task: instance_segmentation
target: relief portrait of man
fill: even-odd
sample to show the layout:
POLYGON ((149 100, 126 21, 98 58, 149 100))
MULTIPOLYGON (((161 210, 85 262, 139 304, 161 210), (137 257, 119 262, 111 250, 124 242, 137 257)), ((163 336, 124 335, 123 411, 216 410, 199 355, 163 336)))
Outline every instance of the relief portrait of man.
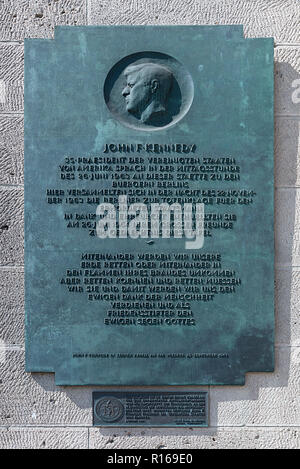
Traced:
POLYGON ((168 97, 172 86, 173 78, 172 72, 166 66, 150 62, 142 64, 128 66, 123 73, 126 78, 126 85, 122 92, 122 94, 125 99, 126 110, 137 118, 141 122, 149 125, 161 122, 168 119, 167 112, 168 97))

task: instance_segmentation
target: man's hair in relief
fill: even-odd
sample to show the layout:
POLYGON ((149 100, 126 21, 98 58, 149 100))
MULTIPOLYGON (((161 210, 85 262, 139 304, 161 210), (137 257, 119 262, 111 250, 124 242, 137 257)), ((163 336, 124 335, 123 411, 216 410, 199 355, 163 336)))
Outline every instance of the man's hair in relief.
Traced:
POLYGON ((130 65, 125 69, 124 74, 126 76, 134 74, 139 73, 141 79, 144 79, 145 85, 150 84, 151 80, 156 79, 158 80, 160 90, 159 94, 161 99, 165 100, 170 90, 172 84, 173 76, 172 72, 166 67, 155 63, 143 63, 145 64, 130 65))

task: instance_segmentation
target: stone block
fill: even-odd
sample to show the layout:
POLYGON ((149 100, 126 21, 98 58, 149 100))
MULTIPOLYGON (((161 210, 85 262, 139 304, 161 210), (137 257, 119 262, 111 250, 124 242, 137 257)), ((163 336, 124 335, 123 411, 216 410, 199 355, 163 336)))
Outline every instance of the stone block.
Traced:
POLYGON ((12 269, 0 269, 0 284, 1 288, 0 305, 0 340, 5 342, 5 344, 24 344, 24 276, 23 271, 12 269))
POLYGON ((20 41, 27 37, 38 37, 42 38, 53 37, 54 29, 54 25, 81 25, 86 23, 86 0, 2 0, 0 4, 0 40, 13 41, 20 41))
POLYGON ((275 277, 275 294, 276 316, 275 341, 277 345, 294 346, 300 346, 300 319, 299 315, 300 307, 300 297, 299 293, 300 289, 300 270, 288 269, 277 269, 275 277))
POLYGON ((282 117, 276 117, 275 122, 275 170, 275 186, 279 187, 282 186, 300 186, 300 118, 282 117))
POLYGON ((300 266, 300 190, 291 188, 285 189, 276 189, 275 198, 275 263, 281 265, 285 265, 300 266))
POLYGON ((196 2, 192 0, 170 0, 166 2, 159 0, 148 1, 144 0, 101 0, 88 0, 88 24, 213 24, 244 24, 245 37, 274 37, 277 43, 300 43, 299 18, 299 3, 295 0, 276 0, 271 2, 263 0, 240 0, 232 1, 204 0, 196 2))
POLYGON ((0 449, 88 449, 88 429, 84 428, 54 428, 24 427, 16 427, 12 428, 0 428, 0 449))
POLYGON ((274 427, 298 425, 300 420, 300 403, 298 398, 299 390, 300 368, 300 347, 294 347, 282 346, 276 348, 275 367, 275 373, 248 373, 246 376, 246 382, 245 386, 230 387, 222 386, 210 386, 210 425, 215 426, 257 426, 274 427))
POLYGON ((147 429, 139 430, 130 428, 126 430, 95 428, 90 429, 90 449, 108 449, 112 450, 123 449, 154 449, 159 450, 176 449, 178 450, 183 449, 187 451, 190 449, 293 449, 299 449, 299 441, 300 433, 298 428, 264 428, 260 427, 252 428, 221 427, 219 428, 197 429, 147 429))
MULTIPOLYGON (((1 90, 0 101, 0 112, 19 112, 23 111, 24 103, 23 104, 24 75, 23 71, 24 67, 24 51, 22 45, 14 45, 1 43, 0 46, 0 86, 1 90)), ((1 12, 1 5, 0 10, 1 12)))
POLYGON ((24 145, 23 141, 24 137, 23 124, 23 116, 2 116, 0 113, 0 184, 4 185, 11 184, 23 184, 24 149, 24 145))
POLYGON ((24 261, 23 259, 24 247, 23 224, 23 191, 20 189, 14 189, 10 188, 0 190, 0 205, 1 209, 0 216, 0 265, 22 265, 24 261))
POLYGON ((287 115, 300 115, 300 47, 276 47, 274 52, 275 68, 275 113, 287 115))

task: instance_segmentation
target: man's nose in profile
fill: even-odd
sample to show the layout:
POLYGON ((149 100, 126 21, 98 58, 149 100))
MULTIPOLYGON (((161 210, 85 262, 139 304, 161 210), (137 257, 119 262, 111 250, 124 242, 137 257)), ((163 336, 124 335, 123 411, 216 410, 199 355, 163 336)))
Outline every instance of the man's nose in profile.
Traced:
POLYGON ((128 86, 129 85, 126 85, 122 92, 122 95, 125 97, 130 94, 130 90, 128 86))

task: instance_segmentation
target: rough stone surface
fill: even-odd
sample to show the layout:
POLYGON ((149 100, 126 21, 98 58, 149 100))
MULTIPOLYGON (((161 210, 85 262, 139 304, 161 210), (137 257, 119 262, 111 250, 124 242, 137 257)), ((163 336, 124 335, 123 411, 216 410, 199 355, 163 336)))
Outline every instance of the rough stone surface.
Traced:
POLYGON ((9 189, 0 190, 0 205, 1 209, 0 214, 0 265, 22 265, 24 261, 23 258, 24 249, 23 220, 23 191, 9 188, 9 189))
MULTIPOLYGON (((287 115, 300 115, 300 47, 276 47, 274 52, 275 68, 275 112, 287 115)), ((300 3, 299 5, 299 11, 300 9, 300 3)))
POLYGON ((234 387, 227 386, 221 387, 214 386, 210 387, 210 424, 213 426, 253 426, 280 426, 299 425, 300 417, 299 383, 300 377, 300 347, 282 347, 276 348, 275 367, 275 373, 248 373, 246 376, 246 385, 234 387))
POLYGON ((16 269, 2 269, 0 272, 0 284, 1 288, 0 303, 0 340, 4 341, 7 344, 24 344, 24 272, 16 269))
POLYGON ((253 428, 220 428, 198 429, 188 429, 184 430, 172 429, 163 430, 159 429, 144 430, 144 431, 133 429, 119 431, 115 430, 96 429, 96 428, 90 430, 90 448, 100 449, 102 448, 111 449, 128 448, 132 449, 137 448, 164 449, 183 449, 187 450, 195 448, 202 449, 287 449, 299 449, 299 442, 300 434, 299 429, 291 428, 263 428, 259 427, 253 428))
POLYGON ((294 189, 290 188, 286 189, 281 188, 276 190, 275 197, 275 260, 277 264, 285 265, 300 266, 300 189, 294 189))
POLYGON ((88 429, 84 428, 54 428, 25 427, 21 428, 0 428, 0 449, 88 449, 88 429))
POLYGON ((22 40, 27 37, 49 37, 53 35, 55 25, 81 25, 86 23, 86 0, 1 0, 0 5, 0 40, 13 41, 22 40))
POLYGON ((0 184, 4 185, 9 184, 23 184, 23 169, 24 149, 23 140, 24 136, 23 127, 23 116, 0 116, 0 184))
POLYGON ((24 51, 22 45, 10 45, 1 43, 0 46, 0 80, 3 80, 4 91, 4 95, 1 100, 0 105, 0 111, 7 112, 13 111, 18 112, 23 110, 23 81, 24 51))
POLYGON ((149 1, 141 0, 101 0, 89 0, 88 24, 244 24, 245 37, 274 37, 277 43, 300 43, 300 37, 299 21, 300 15, 300 6, 297 0, 221 0, 203 0, 199 1, 191 0, 170 0, 166 1, 156 0, 149 1))
POLYGON ((284 186, 300 186, 300 118, 293 117, 277 117, 275 121, 275 184, 277 187, 284 186))
POLYGON ((25 372, 24 351, 13 351, 7 350, 4 363, 0 364, 0 425, 82 425, 87 424, 91 425, 92 421, 91 402, 92 402, 91 389, 81 389, 80 387, 68 388, 55 386, 54 378, 54 374, 42 373, 29 374, 25 372))
POLYGON ((299 293, 300 289, 300 270, 286 269, 287 270, 281 269, 276 271, 275 282, 275 304, 276 312, 275 331, 276 329, 275 342, 278 345, 283 345, 300 346, 300 319, 299 315, 300 307, 300 297, 299 293))

